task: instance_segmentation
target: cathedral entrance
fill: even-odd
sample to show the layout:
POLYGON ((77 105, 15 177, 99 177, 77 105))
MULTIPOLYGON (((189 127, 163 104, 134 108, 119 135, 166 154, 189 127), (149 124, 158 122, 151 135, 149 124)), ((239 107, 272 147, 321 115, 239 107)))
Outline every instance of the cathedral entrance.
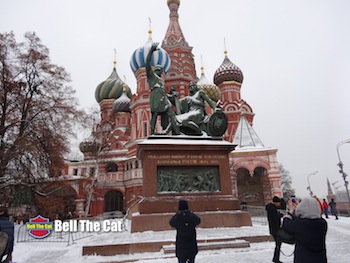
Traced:
POLYGON ((123 195, 120 191, 116 190, 111 190, 106 193, 104 197, 104 212, 121 211, 123 211, 124 207, 123 202, 123 195))
POLYGON ((265 206, 264 189, 264 183, 266 180, 265 176, 266 172, 266 169, 262 167, 256 167, 252 176, 247 169, 243 168, 239 168, 236 173, 237 173, 237 178, 238 198, 241 202, 245 201, 248 205, 257 206, 265 206))

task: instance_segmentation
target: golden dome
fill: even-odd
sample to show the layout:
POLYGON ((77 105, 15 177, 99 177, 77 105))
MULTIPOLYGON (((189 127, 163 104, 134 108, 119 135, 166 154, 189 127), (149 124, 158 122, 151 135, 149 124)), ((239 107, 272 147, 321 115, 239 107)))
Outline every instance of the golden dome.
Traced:
POLYGON ((180 0, 167 0, 167 5, 170 5, 172 3, 176 3, 174 4, 180 5, 180 0))

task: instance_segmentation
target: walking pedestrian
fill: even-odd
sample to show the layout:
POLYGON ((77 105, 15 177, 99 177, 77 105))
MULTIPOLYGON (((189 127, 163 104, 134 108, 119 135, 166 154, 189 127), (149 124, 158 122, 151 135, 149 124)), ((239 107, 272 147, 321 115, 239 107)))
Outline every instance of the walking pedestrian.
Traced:
POLYGON ((324 199, 323 198, 323 203, 322 203, 324 210, 324 214, 326 218, 329 218, 328 214, 328 210, 329 206, 326 200, 324 199))
POLYGON ((198 253, 198 249, 196 235, 196 226, 200 224, 200 218, 195 214, 189 210, 188 202, 185 200, 180 200, 179 205, 178 212, 171 218, 169 222, 171 226, 177 230, 175 247, 176 245, 176 255, 179 263, 194 263, 196 254, 198 253))
POLYGON ((280 255, 281 243, 277 237, 277 233, 279 228, 280 228, 281 222, 281 217, 283 216, 279 211, 281 199, 277 196, 274 196, 272 200, 273 201, 266 205, 267 216, 269 225, 269 230, 275 241, 275 246, 274 255, 272 261, 272 262, 279 263, 283 263, 278 259, 280 259, 280 255))
POLYGON ((332 215, 334 215, 336 220, 338 220, 338 218, 336 206, 336 201, 335 203, 334 199, 331 199, 331 203, 330 201, 329 204, 330 210, 332 215))

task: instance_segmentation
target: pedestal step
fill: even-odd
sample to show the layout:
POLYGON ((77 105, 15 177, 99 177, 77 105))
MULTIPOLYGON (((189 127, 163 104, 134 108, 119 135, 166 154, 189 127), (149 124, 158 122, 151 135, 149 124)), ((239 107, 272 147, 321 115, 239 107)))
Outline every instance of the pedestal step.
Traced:
MULTIPOLYGON (((214 242, 198 243, 198 249, 199 251, 208 250, 226 249, 229 248, 245 248, 250 247, 250 245, 248 241, 244 240, 232 240, 234 241, 214 242)), ((171 245, 167 245, 163 246, 163 250, 164 254, 174 254, 175 252, 175 245, 173 244, 171 245)))

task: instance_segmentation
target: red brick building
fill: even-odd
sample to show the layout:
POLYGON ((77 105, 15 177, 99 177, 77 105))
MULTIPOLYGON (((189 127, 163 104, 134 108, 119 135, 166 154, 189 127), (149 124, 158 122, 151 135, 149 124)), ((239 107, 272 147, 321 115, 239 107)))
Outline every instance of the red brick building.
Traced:
MULTIPOLYGON (((84 161, 66 163, 64 178, 71 178, 65 184, 76 192, 76 212, 82 216, 87 208, 89 216, 117 210, 124 211, 131 207, 142 198, 143 175, 142 170, 143 164, 136 157, 138 144, 150 136, 150 120, 151 116, 149 104, 150 92, 146 77, 145 62, 148 51, 153 42, 150 28, 149 38, 144 45, 131 54, 130 66, 134 73, 136 80, 136 91, 133 95, 127 84, 118 76, 116 62, 108 79, 99 84, 96 89, 95 97, 100 106, 101 120, 93 129, 92 135, 80 143, 80 149, 84 156, 84 161)), ((215 101, 220 99, 222 107, 228 118, 228 128, 222 139, 238 145, 230 155, 230 171, 233 184, 232 195, 251 204, 263 205, 270 200, 273 195, 281 195, 280 174, 276 157, 277 149, 265 147, 252 128, 254 114, 250 105, 241 98, 241 89, 243 81, 243 73, 236 65, 231 62, 225 50, 223 61, 214 74, 212 82, 208 81, 204 73, 203 66, 200 78, 197 77, 192 47, 187 43, 180 27, 178 12, 180 1, 168 0, 167 2, 170 12, 170 17, 167 31, 161 44, 162 48, 153 54, 153 65, 162 65, 165 71, 164 78, 167 91, 175 84, 180 98, 188 95, 187 87, 190 81, 198 81, 198 85, 215 101)), ((161 128, 158 122, 157 129, 161 128)))

